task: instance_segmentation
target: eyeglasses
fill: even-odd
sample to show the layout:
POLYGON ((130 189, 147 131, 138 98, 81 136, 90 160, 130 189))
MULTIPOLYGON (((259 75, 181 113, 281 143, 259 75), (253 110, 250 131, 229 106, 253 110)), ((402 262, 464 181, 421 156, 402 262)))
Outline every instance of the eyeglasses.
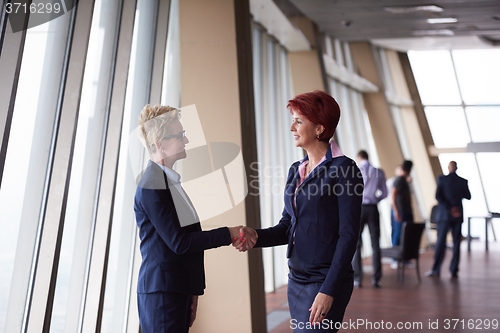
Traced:
POLYGON ((163 140, 167 140, 172 138, 176 138, 180 140, 184 139, 186 130, 183 130, 183 131, 179 133, 174 135, 170 135, 163 138, 163 140))

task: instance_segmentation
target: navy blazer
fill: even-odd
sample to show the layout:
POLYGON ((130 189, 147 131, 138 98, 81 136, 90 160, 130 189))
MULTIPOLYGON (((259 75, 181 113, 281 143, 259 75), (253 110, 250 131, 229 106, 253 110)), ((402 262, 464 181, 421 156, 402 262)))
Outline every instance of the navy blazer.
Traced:
POLYGON ((294 193, 301 176, 298 171, 299 161, 295 162, 290 168, 284 194, 284 207, 281 220, 276 226, 265 229, 256 229, 259 235, 256 247, 265 247, 288 244, 287 258, 291 257, 293 250, 303 262, 329 268, 319 292, 335 297, 339 294, 342 283, 352 269, 351 262, 356 249, 360 227, 360 217, 363 189, 363 178, 355 162, 350 158, 343 156, 332 158, 331 148, 329 148, 325 160, 313 170, 297 190, 296 203, 296 213, 293 205, 294 193))
POLYGON ((228 228, 224 227, 208 231, 202 231, 197 215, 193 213, 179 192, 171 185, 169 180, 160 166, 150 160, 148 166, 141 176, 135 195, 134 210, 141 240, 140 247, 142 262, 139 273, 137 291, 139 293, 164 292, 175 292, 187 295, 203 295, 205 286, 204 259, 203 250, 231 244, 231 236, 228 228), (192 218, 191 224, 181 228, 178 214, 184 217, 192 218), (177 212, 174 200, 177 205, 177 212))
POLYGON ((468 181, 453 172, 448 175, 439 177, 437 183, 436 198, 438 201, 438 206, 436 214, 436 223, 449 221, 454 222, 463 222, 463 210, 462 199, 471 199, 471 194, 468 187, 468 181), (457 218, 452 217, 450 210, 453 207, 459 207, 461 214, 461 216, 457 218))

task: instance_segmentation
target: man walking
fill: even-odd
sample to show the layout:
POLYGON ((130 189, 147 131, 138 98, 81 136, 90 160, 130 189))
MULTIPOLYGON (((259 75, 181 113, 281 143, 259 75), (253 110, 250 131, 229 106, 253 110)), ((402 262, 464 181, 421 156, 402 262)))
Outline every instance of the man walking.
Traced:
POLYGON ((456 175, 457 165, 456 161, 451 161, 448 166, 449 174, 438 178, 436 196, 438 203, 436 218, 438 233, 438 237, 435 248, 435 253, 434 264, 431 271, 427 272, 425 276, 440 276, 440 269, 445 255, 446 247, 446 239, 448 231, 451 230, 453 238, 453 257, 450 266, 450 271, 453 278, 458 278, 458 268, 460 256, 461 226, 463 219, 463 212, 462 199, 471 200, 471 194, 468 187, 468 181, 456 175))
POLYGON ((354 279, 354 285, 361 288, 362 274, 362 268, 361 251, 362 243, 361 234, 366 224, 368 224, 371 237, 371 242, 373 253, 372 259, 373 265, 373 270, 372 285, 376 288, 381 288, 380 280, 382 273, 379 238, 380 240, 380 229, 379 212, 377 206, 378 202, 387 197, 386 179, 383 171, 372 166, 368 160, 368 155, 366 151, 360 150, 357 156, 360 171, 361 171, 364 183, 364 188, 361 212, 361 226, 359 238, 357 245, 357 249, 353 259, 354 279))

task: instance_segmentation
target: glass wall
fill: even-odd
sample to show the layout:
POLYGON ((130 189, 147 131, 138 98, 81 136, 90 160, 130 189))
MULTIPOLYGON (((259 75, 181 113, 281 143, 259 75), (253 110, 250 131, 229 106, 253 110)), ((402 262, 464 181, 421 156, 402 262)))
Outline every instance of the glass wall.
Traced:
MULTIPOLYGON (((180 107, 180 89, 178 0, 136 1, 110 0, 96 0, 94 4, 80 1, 78 7, 55 19, 27 31, 23 52, 13 48, 0 47, 0 63, 9 57, 19 57, 20 68, 19 83, 13 94, 12 120, 6 119, 11 132, 5 132, 3 144, 7 145, 0 191, 1 228, 0 241, 0 332, 23 332, 27 331, 64 332, 98 331, 107 332, 139 332, 135 295, 136 281, 140 258, 133 209, 133 197, 136 186, 131 164, 142 165, 143 159, 129 144, 129 138, 137 124, 138 115, 145 104, 162 102, 180 107), (157 91, 158 100, 151 101, 152 90, 157 91), (156 45, 163 40, 167 44, 156 45)), ((8 22, 5 37, 0 43, 11 38, 13 33, 8 22)))
MULTIPOLYGON (((397 83, 393 81, 394 76, 391 72, 391 68, 386 50, 381 48, 377 48, 376 58, 379 65, 379 69, 383 83, 384 91, 390 110, 392 121, 397 134, 398 141, 405 160, 412 160, 415 164, 415 156, 412 151, 407 128, 405 124, 403 112, 403 107, 413 106, 413 102, 404 100, 398 93, 396 87, 397 83)), ((411 174, 412 181, 411 186, 414 200, 413 207, 415 218, 419 216, 424 220, 428 217, 430 212, 426 211, 424 203, 424 195, 422 189, 423 185, 419 176, 419 169, 414 165, 411 174)), ((384 203, 390 203, 387 199, 384 203)), ((386 208, 389 209, 389 204, 386 208)))
MULTIPOLYGON (((288 100, 292 98, 290 75, 287 51, 275 38, 267 33, 263 27, 254 23, 253 32, 253 51, 254 85, 257 139, 258 163, 252 166, 253 170, 258 170, 259 178, 259 183, 250 183, 249 194, 260 193, 261 223, 263 228, 272 226, 277 224, 281 218, 283 207, 283 190, 290 165, 304 156, 302 150, 294 146, 290 130, 291 116, 286 106, 288 100)), ((275 247, 263 249, 263 258, 265 277, 265 292, 271 292, 287 283, 288 269, 286 258, 286 246, 275 247)))
POLYGON ((102 143, 105 133, 105 121, 108 116, 106 107, 113 60, 113 51, 115 40, 120 2, 116 0, 108 1, 96 0, 88 48, 88 53, 83 83, 75 145, 74 160, 72 167, 67 206, 58 269, 51 323, 49 332, 76 332, 81 324, 83 307, 86 296, 92 241, 95 230, 95 200, 101 179, 99 174, 102 143))
MULTIPOLYGON (((468 179, 472 197, 470 201, 464 200, 464 216, 484 216, 490 212, 500 212, 500 194, 496 189, 500 188, 500 177, 492 170, 500 160, 500 133, 497 128, 500 123, 500 64, 500 50, 496 49, 482 50, 426 51, 409 51, 409 57, 434 142, 444 174, 448 174, 447 165, 452 159, 458 163, 457 174, 468 179)), ((480 223, 472 223, 472 236, 484 237, 484 226, 480 223)), ((463 225, 463 235, 467 234, 466 224, 463 225)))
MULTIPOLYGON (((32 28, 27 31, 14 109, 0 195, 1 226, 0 239, 0 328, 8 332, 17 332, 23 324, 28 292, 33 283, 32 279, 36 257, 36 250, 43 222, 44 201, 46 200, 47 182, 46 178, 52 156, 51 148, 53 144, 54 125, 57 115, 57 105, 59 101, 59 91, 62 84, 63 64, 66 53, 68 35, 71 19, 71 15, 64 15, 42 25, 32 28)), ((5 56, 8 51, 4 48, 1 56, 5 56)))
MULTIPOLYGON (((137 143, 134 130, 137 124, 138 115, 143 105, 147 103, 149 91, 142 83, 152 74, 149 65, 153 56, 152 51, 153 41, 150 37, 154 28, 154 21, 139 26, 138 22, 149 20, 154 14, 154 6, 150 6, 147 1, 138 1, 132 44, 132 51, 130 63, 130 70, 125 101, 125 109, 122 127, 127 134, 121 137, 120 152, 120 158, 117 171, 116 202, 114 207, 109 257, 109 269, 107 273, 102 328, 103 332, 117 331, 124 332, 130 331, 136 332, 137 328, 136 291, 136 284, 134 280, 138 273, 141 258, 138 252, 139 241, 134 216, 130 214, 130 210, 135 192, 135 182, 132 169, 139 170, 143 167, 143 160, 140 153, 134 153, 135 147, 131 143, 137 143), (132 163, 137 167, 131 168, 132 163)), ((179 60, 180 55, 178 9, 179 5, 178 0, 173 0, 170 4, 170 11, 165 55, 162 94, 162 104, 180 107, 180 73, 179 60)), ((138 149, 142 153, 144 149, 138 149)))
MULTIPOLYGON (((370 92, 361 90, 354 84, 347 79, 348 75, 336 77, 329 75, 328 77, 331 95, 337 100, 341 109, 341 116, 336 133, 336 138, 343 153, 349 157, 356 161, 357 153, 361 150, 368 151, 370 163, 376 167, 380 166, 377 152, 373 138, 371 134, 371 127, 365 107, 362 94, 370 92)), ((324 49, 325 53, 335 64, 342 73, 350 73, 350 75, 357 75, 354 67, 349 45, 329 36, 324 36, 324 49)), ((381 245, 387 247, 391 245, 390 237, 391 229, 389 212, 390 210, 388 200, 383 200, 380 204, 379 208, 381 221, 381 245)), ((371 244, 368 228, 365 228, 362 237, 365 244, 371 244)), ((362 249, 362 256, 370 256, 372 252, 371 246, 364 246, 362 249)))

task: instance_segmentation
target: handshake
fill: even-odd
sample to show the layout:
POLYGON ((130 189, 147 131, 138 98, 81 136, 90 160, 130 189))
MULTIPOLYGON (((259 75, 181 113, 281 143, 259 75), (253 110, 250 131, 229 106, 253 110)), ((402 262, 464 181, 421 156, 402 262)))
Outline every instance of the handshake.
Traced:
POLYGON ((235 227, 228 227, 229 231, 230 231, 231 239, 233 247, 240 252, 245 252, 250 249, 254 247, 258 239, 258 235, 255 229, 250 228, 246 226, 237 226, 235 227))

